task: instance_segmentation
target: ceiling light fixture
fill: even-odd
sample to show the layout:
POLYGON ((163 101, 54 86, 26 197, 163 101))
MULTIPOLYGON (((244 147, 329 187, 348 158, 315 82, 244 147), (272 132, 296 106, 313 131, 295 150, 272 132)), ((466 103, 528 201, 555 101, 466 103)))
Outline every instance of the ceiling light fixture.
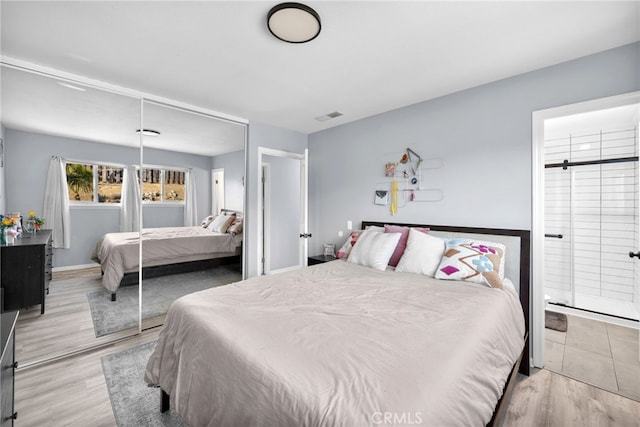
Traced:
POLYGON ((276 5, 269 11, 267 21, 269 31, 277 38, 283 41, 291 43, 303 43, 311 41, 319 35, 321 28, 321 22, 318 13, 310 7, 300 3, 291 2, 287 2, 276 5))
POLYGON ((141 129, 143 130, 137 129, 136 132, 137 133, 139 134, 142 133, 142 135, 149 136, 160 136, 161 133, 158 131, 150 129, 141 129))

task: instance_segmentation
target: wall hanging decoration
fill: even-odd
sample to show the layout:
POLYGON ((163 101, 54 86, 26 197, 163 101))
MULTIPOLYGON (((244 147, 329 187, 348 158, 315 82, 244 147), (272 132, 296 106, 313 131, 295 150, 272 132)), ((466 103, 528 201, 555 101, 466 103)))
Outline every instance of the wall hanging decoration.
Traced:
POLYGON ((398 181, 394 178, 391 182, 391 214, 394 215, 396 214, 398 205, 398 181))
POLYGON ((430 170, 442 168, 443 163, 442 159, 424 159, 411 148, 407 148, 401 155, 397 162, 387 162, 385 165, 385 176, 392 180, 376 184, 374 204, 379 205, 390 205, 391 214, 395 215, 399 208, 405 207, 408 204, 414 202, 437 202, 444 199, 444 195, 441 189, 435 188, 424 188, 423 183, 423 172, 430 170))
POLYGON ((384 205, 384 206, 388 205, 389 201, 389 192, 385 190, 376 190, 375 193, 374 204, 379 205, 384 205))
POLYGON ((385 176, 392 177, 393 177, 395 173, 396 163, 390 162, 385 165, 385 176))

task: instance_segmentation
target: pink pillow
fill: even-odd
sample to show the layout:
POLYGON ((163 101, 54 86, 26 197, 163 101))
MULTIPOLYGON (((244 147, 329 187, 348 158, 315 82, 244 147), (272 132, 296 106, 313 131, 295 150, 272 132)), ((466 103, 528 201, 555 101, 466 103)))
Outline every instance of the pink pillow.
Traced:
MULTIPOLYGON (((397 245, 389 261, 388 265, 391 266, 396 267, 405 250, 407 243, 409 232, 409 227, 403 226, 390 225, 384 224, 385 233, 401 233, 401 235, 397 245)), ((431 230, 428 228, 420 228, 416 227, 414 229, 423 233, 427 233, 431 230)))

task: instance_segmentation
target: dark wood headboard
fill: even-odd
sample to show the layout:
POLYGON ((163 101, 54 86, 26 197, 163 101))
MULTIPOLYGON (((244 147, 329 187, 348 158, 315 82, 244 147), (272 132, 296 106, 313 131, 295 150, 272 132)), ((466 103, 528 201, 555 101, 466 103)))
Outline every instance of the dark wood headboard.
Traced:
POLYGON ((232 213, 237 215, 235 216, 242 217, 243 215, 243 213, 244 212, 235 210, 227 209, 224 208, 220 210, 221 214, 226 213, 232 213))
MULTIPOLYGON (((529 356, 529 343, 531 338, 529 326, 530 304, 530 231, 525 230, 468 227, 460 226, 448 226, 425 224, 414 224, 383 222, 368 221, 362 221, 362 231, 368 226, 377 226, 382 227, 386 224, 391 225, 414 227, 427 227, 435 231, 456 234, 455 233, 494 236, 509 236, 519 238, 519 285, 518 292, 524 315, 525 330, 526 338, 523 352, 525 356, 521 362, 519 371, 528 376, 530 368, 529 356)), ((485 239, 490 241, 490 236, 485 239)))

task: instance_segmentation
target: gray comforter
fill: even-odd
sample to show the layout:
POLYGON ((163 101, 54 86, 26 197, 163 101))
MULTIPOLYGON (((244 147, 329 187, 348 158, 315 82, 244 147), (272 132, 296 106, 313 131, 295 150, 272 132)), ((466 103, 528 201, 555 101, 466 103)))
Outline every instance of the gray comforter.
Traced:
POLYGON ((323 264, 277 275, 260 277, 192 294, 179 299, 170 308, 156 347, 148 362, 144 379, 151 385, 159 385, 170 394, 174 409, 192 426, 360 426, 379 424, 447 426, 483 426, 490 420, 511 368, 523 349, 524 321, 518 296, 513 290, 488 288, 474 283, 437 280, 420 275, 377 270, 340 261, 323 264))

